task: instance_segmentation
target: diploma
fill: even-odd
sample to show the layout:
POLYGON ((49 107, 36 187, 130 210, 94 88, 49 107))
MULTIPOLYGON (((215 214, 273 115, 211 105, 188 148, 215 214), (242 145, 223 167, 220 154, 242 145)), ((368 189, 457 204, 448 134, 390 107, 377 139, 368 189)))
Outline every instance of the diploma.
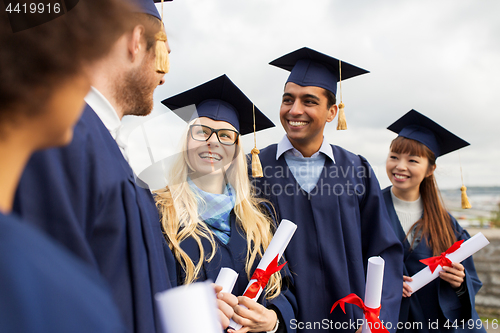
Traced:
POLYGON ((216 311, 217 305, 214 290, 210 282, 201 282, 175 288, 156 294, 155 297, 159 310, 160 317, 163 324, 163 331, 167 333, 195 332, 220 333, 222 328, 216 311))
POLYGON ((429 260, 435 259, 435 264, 438 266, 431 265, 426 267, 411 277, 414 280, 406 283, 411 287, 413 294, 417 291, 438 277, 440 272, 442 271, 442 266, 447 260, 451 262, 461 262, 490 243, 482 233, 477 234, 461 244, 458 248, 453 251, 448 250, 441 255, 441 256, 429 258, 429 260))
MULTIPOLYGON (((368 263, 366 283, 365 288, 365 298, 364 302, 365 306, 371 309, 377 310, 380 308, 384 273, 385 262, 383 258, 376 256, 368 259, 368 263)), ((362 330, 363 333, 371 333, 370 327, 376 324, 370 323, 366 320, 365 315, 363 315, 364 324, 362 330)))
POLYGON ((223 288, 221 292, 224 292, 231 293, 233 289, 238 277, 238 273, 233 270, 233 269, 225 267, 223 267, 220 271, 215 282, 215 284, 222 287, 223 288))
MULTIPOLYGON (((284 265, 277 265, 286 248, 297 228, 297 225, 290 221, 283 218, 275 234, 259 263, 256 270, 252 276, 243 295, 248 297, 253 300, 257 300, 266 286, 270 276, 281 269, 284 265)), ((231 320, 229 326, 236 330, 240 329, 242 326, 231 320)))
POLYGON ((368 262, 367 275, 365 287, 365 302, 360 297, 353 293, 350 294, 335 302, 332 307, 330 313, 333 312, 338 304, 345 314, 345 303, 356 305, 363 310, 363 321, 362 332, 366 333, 370 332, 377 333, 389 333, 379 318, 382 289, 383 281, 383 277, 385 262, 382 258, 377 256, 378 257, 369 257, 368 262))

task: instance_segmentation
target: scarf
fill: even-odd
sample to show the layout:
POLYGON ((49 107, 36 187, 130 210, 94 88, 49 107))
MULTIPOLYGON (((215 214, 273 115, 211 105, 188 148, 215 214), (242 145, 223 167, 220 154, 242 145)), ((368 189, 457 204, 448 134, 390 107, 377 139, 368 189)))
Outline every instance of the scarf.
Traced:
POLYGON ((191 179, 187 179, 190 187, 196 195, 197 198, 199 218, 206 223, 212 232, 216 235, 219 240, 225 244, 228 243, 230 236, 230 214, 235 205, 235 197, 234 188, 228 183, 225 188, 223 194, 215 194, 203 191, 194 184, 191 179))

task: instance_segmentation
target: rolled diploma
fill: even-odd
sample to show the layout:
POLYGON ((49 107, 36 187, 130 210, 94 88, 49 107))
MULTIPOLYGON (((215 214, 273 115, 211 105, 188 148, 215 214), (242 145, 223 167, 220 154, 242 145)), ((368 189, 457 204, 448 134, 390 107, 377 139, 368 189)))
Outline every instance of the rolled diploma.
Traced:
POLYGON ((221 333, 221 325, 216 311, 217 305, 214 290, 210 282, 199 282, 188 285, 175 288, 156 294, 155 297, 159 310, 164 332, 173 333, 192 332, 221 333))
MULTIPOLYGON (((265 270, 277 255, 279 260, 283 254, 286 248, 297 228, 297 225, 290 221, 283 218, 274 236, 259 263, 257 267, 259 269, 265 270)), ((229 326, 236 330, 240 329, 242 326, 238 324, 231 320, 229 326)), ((257 300, 260 296, 263 290, 261 287, 256 296, 253 300, 257 300)), ((252 278, 249 282, 245 291, 257 280, 253 279, 252 278)))
MULTIPOLYGON (((480 232, 466 241, 462 243, 459 249, 454 252, 445 256, 453 262, 461 262, 480 250, 484 247, 490 243, 483 234, 480 232)), ((414 293, 438 277, 439 277, 439 272, 442 271, 442 267, 438 265, 433 274, 430 269, 428 265, 426 267, 414 275, 412 277, 413 281, 407 283, 411 288, 413 293, 414 293)))
MULTIPOLYGON (((365 297, 364 302, 365 306, 375 309, 380 307, 382 291, 385 262, 383 258, 379 256, 374 257, 369 257, 368 262, 367 275, 365 289, 365 297)), ((362 330, 363 333, 370 333, 371 331, 369 326, 366 321, 363 315, 363 320, 365 324, 363 325, 362 330)))
POLYGON ((238 273, 233 270, 233 269, 225 267, 222 267, 219 273, 215 282, 215 284, 220 286, 223 287, 222 291, 220 292, 224 292, 231 293, 233 289, 238 277, 238 273))

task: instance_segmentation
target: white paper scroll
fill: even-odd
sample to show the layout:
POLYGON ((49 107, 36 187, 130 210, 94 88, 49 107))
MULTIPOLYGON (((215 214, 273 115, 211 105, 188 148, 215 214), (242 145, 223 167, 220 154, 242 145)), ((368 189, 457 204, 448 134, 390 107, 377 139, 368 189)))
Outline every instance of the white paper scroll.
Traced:
MULTIPOLYGON (((376 309, 380 307, 381 303, 381 299, 383 282, 385 262, 383 258, 378 256, 374 257, 369 257, 368 262, 367 273, 365 291, 365 297, 364 302, 365 306, 371 308, 376 309)), ((371 331, 363 315, 363 320, 365 324, 362 328, 362 333, 370 333, 371 331)))
MULTIPOLYGON (((480 250, 484 247, 490 243, 483 234, 479 232, 479 233, 462 243, 462 244, 458 250, 445 256, 453 262, 461 262, 480 250)), ((411 288, 413 293, 414 293, 435 279, 439 277, 439 272, 442 271, 442 267, 438 265, 433 274, 430 269, 428 265, 426 267, 414 275, 412 277, 413 281, 407 283, 411 288)))
POLYGON ((215 284, 220 286, 223 288, 221 292, 231 293, 237 280, 239 274, 232 269, 231 268, 223 267, 220 271, 215 282, 215 284))
POLYGON ((216 311, 217 307, 216 299, 214 290, 210 282, 201 282, 175 288, 156 294, 155 298, 159 308, 160 316, 162 320, 164 332, 169 333, 199 332, 210 333, 221 333, 222 327, 218 315, 216 311))
MULTIPOLYGON (((257 267, 259 269, 265 270, 278 254, 278 261, 283 254, 286 248, 297 228, 297 225, 290 221, 283 218, 274 236, 260 261, 257 267)), ((236 330, 240 329, 242 326, 238 324, 231 320, 229 326, 236 330)), ((261 287, 257 294, 252 300, 257 300, 260 296, 263 290, 261 287)), ((256 280, 252 278, 247 286, 246 291, 256 280)))

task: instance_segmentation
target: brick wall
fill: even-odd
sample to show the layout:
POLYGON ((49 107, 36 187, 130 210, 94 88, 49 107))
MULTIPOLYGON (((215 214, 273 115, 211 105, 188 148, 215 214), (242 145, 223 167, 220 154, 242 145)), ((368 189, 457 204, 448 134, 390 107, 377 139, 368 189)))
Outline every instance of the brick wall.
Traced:
POLYGON ((481 316, 500 318, 500 229, 485 229, 481 230, 473 229, 469 230, 471 236, 480 231, 483 233, 490 242, 490 244, 478 252, 473 257, 477 272, 480 279, 483 283, 483 286, 476 296, 476 309, 481 316))

